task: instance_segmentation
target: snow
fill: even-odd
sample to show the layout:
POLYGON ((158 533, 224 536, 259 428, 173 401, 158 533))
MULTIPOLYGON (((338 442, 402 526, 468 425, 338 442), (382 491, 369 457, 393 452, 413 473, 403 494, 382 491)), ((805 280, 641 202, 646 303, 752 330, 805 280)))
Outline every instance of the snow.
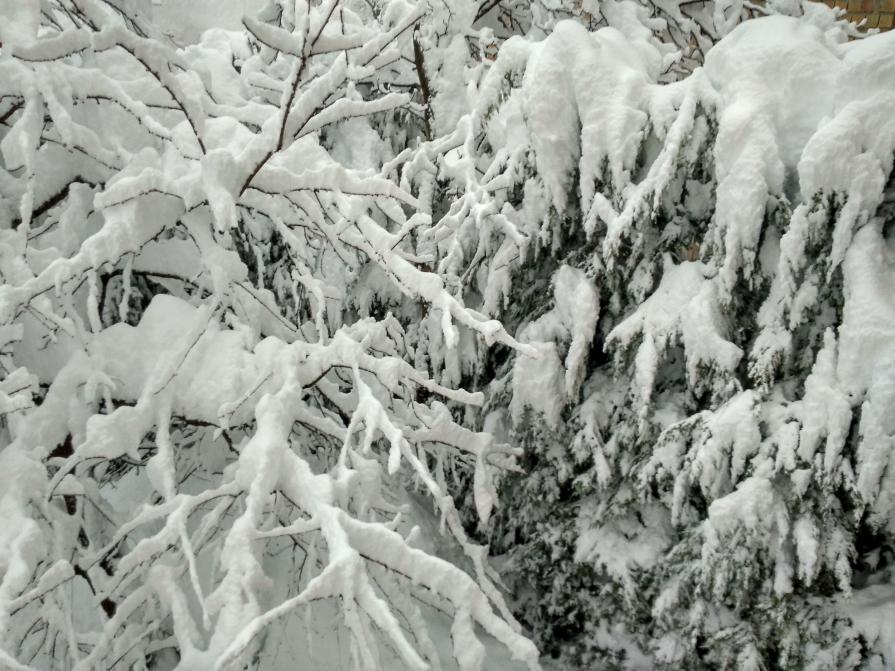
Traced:
POLYGON ((688 374, 693 385, 697 381, 701 366, 717 367, 724 371, 733 371, 743 354, 741 350, 725 338, 726 325, 717 307, 716 285, 713 281, 713 272, 699 261, 674 265, 666 258, 666 267, 659 286, 641 305, 635 312, 613 329, 607 337, 607 344, 622 354, 636 345, 635 374, 640 401, 645 406, 650 403, 660 359, 670 347, 681 341, 685 346, 688 374))
MULTIPOLYGON (((705 69, 708 79, 719 92, 725 109, 733 109, 744 118, 742 124, 751 115, 770 113, 769 118, 763 120, 763 130, 772 134, 783 164, 788 167, 795 167, 807 142, 836 103, 835 86, 841 67, 841 45, 828 41, 817 27, 791 17, 773 16, 756 23, 743 23, 707 54, 705 69)), ((726 125, 722 116, 721 129, 726 125)), ((719 155, 727 152, 719 149, 719 155)))
POLYGON ((795 541, 799 572, 799 576, 805 583, 810 585, 816 575, 819 545, 819 531, 810 517, 799 517, 793 525, 793 536, 795 541))
POLYGON ((241 334, 234 331, 221 331, 214 323, 210 323, 207 310, 192 307, 184 301, 171 296, 160 295, 155 297, 145 311, 137 328, 120 322, 98 334, 91 344, 94 362, 104 371, 115 386, 115 392, 125 398, 139 398, 148 380, 157 379, 160 384, 176 372, 171 403, 191 417, 213 423, 217 422, 221 405, 238 397, 258 375, 258 364, 245 348, 241 334))
POLYGON ((806 380, 801 414, 802 428, 799 435, 798 448, 798 456, 806 462, 811 463, 821 438, 826 436, 825 455, 825 468, 827 472, 832 472, 838 455, 844 445, 850 426, 852 416, 850 399, 847 393, 840 389, 836 379, 836 353, 837 345, 834 335, 828 330, 825 334, 825 346, 818 355, 812 372, 806 380))
MULTIPOLYGON (((630 631, 625 617, 590 623, 591 642, 641 669, 657 659, 684 666, 688 648, 668 627, 710 644, 759 621, 743 609, 766 597, 797 609, 835 584, 835 604, 883 668, 895 659, 887 605, 890 577, 855 539, 895 532, 895 266, 889 221, 895 130, 895 33, 859 39, 826 8, 790 5, 804 17, 774 15, 735 26, 743 3, 717 2, 713 31, 727 36, 707 52, 704 67, 667 84, 708 40, 710 6, 694 20, 676 3, 511 3, 475 26, 476 3, 191 1, 75 2, 76 14, 60 11, 54 0, 0 0, 0 557, 0 667, 55 664, 80 669, 157 664, 195 670, 254 664, 285 669, 301 658, 317 668, 539 669, 539 650, 515 618, 512 598, 471 528, 488 537, 504 503, 501 471, 517 471, 521 451, 503 441, 557 438, 551 456, 568 475, 566 556, 531 559, 564 581, 568 566, 588 565, 606 597, 656 615, 649 633, 630 631), (551 284, 545 295, 529 296, 526 280, 551 284), (739 583, 752 585, 756 594, 732 594, 739 583), (421 68, 433 90, 422 95, 421 68)), ((751 642, 735 654, 742 665, 761 663, 751 642)))
POLYGON ((837 370, 842 394, 848 394, 850 399, 861 399, 859 431, 862 437, 858 450, 857 484, 866 500, 871 504, 874 515, 881 519, 890 519, 895 501, 891 489, 892 475, 888 466, 895 438, 895 427, 888 411, 895 397, 895 388, 891 374, 895 366, 895 306, 892 289, 895 284, 892 253, 881 237, 880 224, 874 221, 857 232, 845 260, 846 302, 840 334, 839 360, 837 370))
POLYGON ((875 668, 883 669, 895 663, 895 588, 890 584, 877 584, 855 591, 850 599, 841 601, 838 605, 841 612, 852 620, 855 627, 875 649, 881 651, 881 656, 877 658, 875 668))
POLYGON ((633 46, 616 29, 606 28, 592 34, 575 22, 561 22, 530 58, 522 87, 523 109, 537 159, 537 168, 550 194, 551 202, 559 212, 566 208, 567 183, 580 160, 582 198, 586 203, 594 197, 594 182, 603 182, 604 176, 594 172, 594 167, 610 159, 610 184, 621 185, 633 168, 647 116, 640 108, 649 76, 658 64, 648 61, 652 55, 644 45, 633 46))
POLYGON ((673 530, 666 511, 660 506, 648 507, 639 513, 645 521, 642 525, 633 514, 610 524, 591 527, 582 522, 587 516, 582 517, 581 534, 577 539, 575 546, 575 561, 590 564, 605 569, 607 573, 624 583, 631 579, 631 572, 650 568, 660 562, 673 537, 673 530))
POLYGON ((707 525, 709 536, 709 547, 718 542, 712 534, 730 534, 741 525, 751 531, 785 534, 788 524, 786 518, 781 516, 781 506, 770 481, 762 477, 752 477, 743 480, 734 492, 713 502, 709 510, 707 525))
POLYGON ((547 421, 556 427, 565 403, 576 399, 584 376, 589 352, 589 344, 593 338, 599 313, 599 297, 593 284, 582 272, 564 265, 553 276, 554 309, 525 326, 520 335, 520 340, 535 347, 536 356, 521 356, 516 359, 513 375, 515 389, 511 409, 514 422, 519 422, 526 408, 542 413, 547 421), (556 344, 568 345, 565 361, 561 363, 556 344))
POLYGON ((0 42, 3 46, 5 52, 11 51, 19 44, 27 46, 36 39, 40 22, 40 0, 4 0, 0 6, 0 42))
MULTIPOLYGON (((402 324, 365 319, 343 326, 338 312, 326 321, 326 302, 346 295, 332 287, 330 252, 318 257, 321 239, 344 264, 363 253, 406 293, 428 300, 441 315, 447 343, 458 345, 456 321, 491 339, 516 345, 497 322, 465 308, 434 273, 421 272, 412 253, 398 247, 405 234, 429 220, 403 211, 421 207, 416 198, 376 171, 389 152, 365 117, 392 112, 410 99, 400 92, 362 98, 349 80, 373 76, 420 10, 392 13, 395 24, 383 33, 348 17, 356 34, 340 35, 327 28, 333 2, 304 18, 316 54, 345 49, 353 56, 317 60, 288 110, 245 99, 233 89, 232 64, 211 59, 203 66, 204 53, 220 47, 251 61, 253 53, 218 29, 182 53, 115 27, 85 40, 86 31, 72 31, 21 52, 23 63, 58 58, 93 47, 111 64, 116 45, 137 59, 63 81, 42 81, 43 99, 29 93, 28 104, 3 139, 4 166, 26 172, 17 201, 26 235, 33 203, 43 104, 63 142, 99 157, 109 171, 88 194, 75 188, 67 219, 23 265, 11 264, 0 300, 7 323, 25 309, 63 330, 49 357, 36 355, 20 327, 18 357, 40 364, 40 378, 51 383, 33 424, 20 425, 1 454, 9 474, 31 490, 6 485, 1 504, 8 527, 0 587, 0 617, 29 582, 44 551, 44 532, 26 510, 31 496, 84 497, 118 529, 82 548, 91 592, 109 595, 118 612, 95 623, 89 655, 74 654, 73 668, 93 668, 120 654, 146 655, 129 623, 167 611, 183 668, 212 668, 243 654, 256 632, 298 603, 338 598, 355 659, 368 668, 381 655, 370 625, 382 630, 409 668, 427 667, 368 571, 407 576, 400 616, 419 611, 408 598, 417 583, 449 602, 462 668, 481 666, 485 652, 477 627, 494 634, 527 668, 538 669, 536 648, 520 634, 484 563, 484 551, 467 540, 452 501, 430 470, 426 449, 459 430, 447 410, 436 422, 428 409, 405 398, 406 389, 420 387, 458 403, 482 403, 481 395, 442 386, 395 355, 402 324), (429 490, 452 534, 472 562, 475 577, 409 546, 382 515, 398 511, 383 493, 384 479, 397 480, 407 463, 429 490), (259 539, 282 535, 312 540, 314 578, 304 581, 298 601, 269 602, 259 539), (277 226, 297 256, 295 280, 314 294, 316 341, 304 341, 305 324, 292 325, 277 303, 280 277, 269 274, 263 243, 277 226), (100 95, 117 101, 144 126, 150 140, 127 137, 134 128, 114 125, 102 136, 70 112, 75 97, 100 95), (52 478, 34 461, 39 482, 29 483, 15 459, 70 443, 74 452, 58 458, 52 478), (368 150, 322 149, 319 132, 346 121, 345 131, 367 131, 368 150), (343 446, 341 459, 329 467, 294 435, 336 438, 343 446), (139 323, 128 324, 142 275, 158 279, 168 290, 139 308, 139 323), (266 528, 283 495, 310 517, 273 530, 266 528), (93 479, 116 460, 130 464, 129 489, 93 479), (260 201, 282 217, 244 222, 246 204, 260 201), (244 223, 256 246, 246 257, 228 247, 244 223), (378 432, 391 441, 384 469, 378 462, 378 432), (184 448, 184 426, 198 426, 204 437, 184 448), (354 370, 354 389, 343 393, 337 371, 354 370), (204 476, 184 475, 184 460, 198 458, 204 476), (228 519, 229 504, 244 496, 245 510, 228 519), (379 212, 408 228, 397 237, 379 212), (144 105, 141 86, 158 92, 153 106, 144 105), (121 554, 105 573, 95 568, 113 552, 121 554), (353 416, 347 427, 337 421, 341 411, 353 416), (152 457, 142 452, 147 436, 154 446, 152 457), (183 56, 200 66, 186 73, 183 56), (118 299, 117 310, 109 310, 108 293, 118 299), (355 449, 355 427, 366 435, 355 449), (277 126, 286 134, 275 148, 277 126), (107 274, 120 265, 120 281, 107 274), (163 557, 173 551, 181 565, 163 557)), ((469 452, 477 463, 476 499, 484 519, 495 505, 491 469, 510 453, 480 436, 459 432, 457 450, 469 452)), ((190 5, 190 22, 170 1, 153 7, 179 40, 198 40, 198 27, 208 22, 232 28, 218 6, 190 5)), ((3 382, 5 412, 28 411, 33 378, 22 368, 3 382)), ((413 635, 433 665, 442 653, 419 625, 413 635)), ((280 64, 266 64, 266 76, 274 81, 280 64)), ((89 609, 99 608, 99 597, 84 597, 89 609)), ((254 24, 259 38, 279 40, 254 24)))
MULTIPOLYGON (((171 504, 182 505, 175 491, 173 450, 167 428, 172 408, 192 418, 214 424, 228 407, 230 424, 245 423, 233 403, 248 388, 260 389, 255 382, 263 368, 286 356, 291 359, 302 350, 286 350, 272 339, 258 344, 253 357, 237 331, 223 331, 209 319, 210 312, 174 297, 155 296, 136 327, 119 323, 96 334, 91 344, 92 361, 119 397, 139 399, 135 407, 120 407, 109 416, 94 416, 87 421, 85 441, 74 450, 76 458, 115 457, 126 452, 139 459, 132 446, 156 422, 149 407, 160 403, 158 424, 158 452, 147 464, 150 482, 171 504)), ((287 450, 290 422, 285 418, 297 412, 301 386, 295 383, 296 364, 293 360, 283 387, 273 396, 263 396, 256 410, 259 426, 254 436, 241 450, 234 482, 249 490, 247 514, 231 530, 220 560, 231 572, 241 567, 232 580, 252 582, 258 578, 260 569, 247 551, 246 534, 259 523, 260 504, 274 489, 280 489, 316 517, 331 519, 330 542, 349 531, 342 541, 346 552, 357 543, 364 554, 386 566, 395 565, 402 573, 442 594, 462 576, 466 582, 452 599, 456 605, 471 605, 473 618, 509 646, 534 669, 536 664, 531 645, 493 616, 475 582, 448 563, 433 564, 422 574, 416 566, 426 556, 413 550, 414 563, 403 557, 403 539, 392 536, 386 552, 376 542, 381 526, 355 527, 350 517, 333 517, 334 483, 328 476, 313 474, 307 464, 287 450), (447 570, 452 578, 439 578, 447 570)), ((249 606, 241 599, 233 604, 223 586, 207 601, 212 613, 224 606, 209 650, 194 648, 197 634, 178 625, 178 636, 186 657, 201 667, 223 652, 222 643, 240 631, 249 606)), ((388 471, 394 472, 400 463, 393 458, 408 448, 400 430, 393 426, 366 385, 358 378, 360 397, 354 417, 365 422, 367 434, 364 451, 368 453, 376 427, 382 428, 393 442, 388 471)), ((177 622, 187 617, 170 577, 156 570, 160 592, 166 594, 177 622)), ((121 566, 136 566, 146 554, 170 543, 165 530, 162 535, 137 547, 121 566)), ((384 623, 391 617, 375 599, 363 607, 384 623)), ((407 644, 401 644, 412 669, 423 664, 407 644)), ((354 349, 342 335, 332 342, 336 352, 354 349)), ((471 628, 461 628, 470 645, 478 645, 471 628)), ((309 583, 306 599, 314 599, 314 588, 309 583)), ((320 594, 340 589, 337 582, 320 594)), ((185 554, 191 556, 183 529, 185 554)), ((41 538, 32 528, 27 537, 41 538)), ((393 636, 402 638, 393 623, 393 636)), ((391 385, 399 383, 396 370, 391 385)), ((482 466, 479 478, 488 478, 482 466)), ((16 452, 5 450, 3 456, 12 456, 16 452)))
POLYGON ((210 27, 228 30, 241 30, 244 16, 252 17, 266 5, 266 0, 237 0, 233 2, 221 3, 214 0, 153 0, 148 8, 154 20, 161 29, 179 43, 197 42, 204 31, 210 27))

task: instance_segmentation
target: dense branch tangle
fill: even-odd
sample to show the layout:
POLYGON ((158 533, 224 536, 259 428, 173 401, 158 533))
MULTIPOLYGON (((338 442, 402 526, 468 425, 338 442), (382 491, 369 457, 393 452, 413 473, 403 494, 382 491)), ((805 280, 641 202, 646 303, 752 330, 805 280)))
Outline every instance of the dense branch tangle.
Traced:
POLYGON ((536 650, 518 632, 477 546, 466 537, 441 472, 455 459, 475 465, 477 495, 488 512, 489 468, 513 468, 514 450, 455 424, 448 406, 482 402, 479 396, 441 386, 408 363, 414 355, 397 317, 352 319, 344 289, 371 266, 393 287, 443 315, 444 342, 457 343, 456 321, 490 341, 518 346, 498 324, 464 308, 437 276, 423 271, 407 233, 430 222, 415 197, 392 181, 405 156, 372 170, 341 159, 346 149, 322 142, 327 129, 354 123, 388 149, 377 130, 410 102, 408 96, 388 93, 385 67, 412 51, 411 33, 422 13, 359 16, 336 1, 285 3, 245 22, 248 33, 180 50, 165 44, 150 25, 118 4, 86 0, 43 2, 42 31, 5 46, 0 68, 2 239, 0 314, 3 431, 0 437, 0 503, 5 525, 0 560, 0 662, 4 668, 170 668, 242 668, 257 653, 270 623, 323 600, 340 607, 357 667, 374 668, 394 656, 413 669, 440 665, 419 609, 435 607, 452 615, 455 655, 462 668, 478 668, 485 653, 473 630, 479 624, 534 669, 536 650), (466 555, 473 575, 412 547, 402 515, 414 486, 424 493, 466 555))

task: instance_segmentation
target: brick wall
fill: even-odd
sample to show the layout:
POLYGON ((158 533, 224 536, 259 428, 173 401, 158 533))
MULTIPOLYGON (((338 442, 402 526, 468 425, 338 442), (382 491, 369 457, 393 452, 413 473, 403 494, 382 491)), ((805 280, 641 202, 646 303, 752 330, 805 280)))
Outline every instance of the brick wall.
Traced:
POLYGON ((863 29, 878 28, 883 31, 891 29, 895 26, 895 0, 822 0, 831 7, 838 7, 846 10, 848 19, 857 22, 866 19, 863 29))

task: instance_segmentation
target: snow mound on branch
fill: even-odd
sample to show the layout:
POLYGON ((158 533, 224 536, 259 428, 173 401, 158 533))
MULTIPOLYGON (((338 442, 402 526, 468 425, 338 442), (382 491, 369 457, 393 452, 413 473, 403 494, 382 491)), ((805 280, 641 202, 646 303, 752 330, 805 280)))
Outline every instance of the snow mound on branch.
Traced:
POLYGON ((651 296, 630 316, 613 329, 607 337, 607 347, 617 347, 620 355, 639 342, 634 359, 634 376, 640 402, 645 406, 649 404, 656 381, 659 365, 666 351, 679 342, 684 345, 690 382, 695 385, 701 374, 700 367, 715 368, 730 372, 736 367, 743 354, 742 350, 726 339, 726 325, 717 307, 716 287, 711 269, 698 262, 673 264, 666 258, 666 267, 659 286, 651 296))
MULTIPOLYGON (((885 524, 889 531, 895 530, 895 471, 891 462, 895 447, 895 364, 895 255, 882 237, 879 222, 861 228, 856 234, 845 260, 846 298, 839 348, 838 375, 843 393, 862 400, 860 411, 857 486, 870 508, 874 521, 885 524)), ((828 460, 840 458, 838 451, 833 455, 825 455, 828 460)))
POLYGON ((136 328, 119 322, 96 335, 91 345, 94 358, 115 385, 115 391, 127 399, 140 397, 147 381, 159 367, 164 365, 169 352, 186 349, 186 355, 176 368, 174 384, 173 405, 186 416, 211 423, 218 423, 220 408, 226 403, 238 399, 258 376, 259 368, 255 357, 247 350, 243 335, 236 331, 222 331, 214 321, 209 321, 207 312, 170 295, 158 295, 153 298, 136 328))
POLYGON ((742 526, 751 532, 762 533, 775 532, 782 529, 784 534, 788 527, 788 521, 782 511, 779 499, 770 481, 762 477, 751 477, 742 481, 736 491, 712 503, 709 509, 707 530, 710 546, 718 542, 716 534, 730 534, 742 526))
POLYGON ((882 663, 870 668, 890 668, 895 665, 895 584, 875 584, 854 592, 851 598, 840 600, 838 605, 840 612, 850 618, 854 626, 871 646, 873 650, 880 651, 882 655, 882 663))
MULTIPOLYGON (((722 117, 722 126, 728 125, 732 134, 749 121, 750 113, 768 111, 769 130, 778 144, 781 159, 786 166, 795 167, 806 143, 836 102, 835 85, 842 67, 842 46, 829 42, 819 28, 791 17, 773 16, 740 25, 706 54, 705 71, 709 80, 720 95, 723 113, 732 117, 726 125, 722 117)), ((734 136, 729 146, 734 147, 738 138, 734 136)), ((724 157, 725 152, 719 149, 717 156, 724 157)))
POLYGON ((523 107, 536 157, 537 168, 557 211, 565 210, 570 178, 579 167, 582 192, 585 200, 594 193, 594 181, 602 179, 598 171, 608 159, 613 182, 619 185, 625 183, 636 160, 648 115, 642 110, 648 83, 655 81, 662 57, 648 42, 631 42, 615 28, 604 28, 592 34, 576 22, 562 20, 533 53, 528 65, 522 87, 523 107))
MULTIPOLYGON (((587 514, 580 520, 581 534, 575 542, 575 560, 601 567, 621 581, 630 580, 631 570, 649 568, 660 562, 675 533, 666 510, 657 504, 646 507, 641 514, 643 522, 634 513, 595 528, 586 523, 587 514)), ((587 513, 595 514, 588 509, 587 513)))
MULTIPOLYGON (((837 228, 836 239, 846 241, 851 232, 850 222, 862 207, 872 212, 878 203, 872 202, 882 189, 880 170, 875 166, 891 157, 891 123, 880 117, 888 107, 885 101, 895 88, 895 70, 890 59, 895 45, 892 35, 874 36, 850 45, 840 43, 841 34, 793 17, 773 16, 741 24, 706 55, 705 74, 718 96, 718 136, 714 151, 718 183, 716 212, 712 228, 714 246, 725 251, 721 272, 723 296, 728 298, 741 268, 747 280, 751 278, 770 198, 807 203, 817 192, 844 190, 850 194, 844 225, 837 228)), ((834 264, 841 260, 841 252, 834 252, 834 264)))
POLYGON ((542 413, 552 425, 557 426, 564 404, 577 396, 586 368, 589 346, 593 339, 599 314, 599 297, 593 283, 581 271, 563 265, 554 275, 554 309, 526 326, 520 336, 522 342, 531 343, 537 348, 538 357, 520 356, 516 359, 513 373, 514 393, 511 409, 514 422, 519 422, 526 407, 542 413), (568 351, 564 363, 559 356, 557 345, 569 342, 568 351))
POLYGON ((718 135, 714 150, 718 183, 716 212, 713 224, 714 244, 725 252, 721 275, 725 296, 729 296, 740 270, 749 278, 753 270, 769 195, 782 194, 787 170, 796 166, 806 144, 832 106, 835 94, 834 83, 841 63, 833 46, 826 43, 818 29, 790 17, 773 16, 751 25, 743 24, 712 49, 706 57, 705 73, 719 96, 718 135))

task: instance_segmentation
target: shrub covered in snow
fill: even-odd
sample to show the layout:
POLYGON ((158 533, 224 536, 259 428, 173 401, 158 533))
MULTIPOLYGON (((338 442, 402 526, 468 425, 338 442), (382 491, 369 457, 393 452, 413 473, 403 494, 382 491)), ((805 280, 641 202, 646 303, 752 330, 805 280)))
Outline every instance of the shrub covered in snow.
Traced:
POLYGON ((807 3, 454 0, 275 0, 242 19, 195 14, 187 26, 164 3, 111 0, 23 0, 0 6, 0 666, 13 669, 287 669, 302 654, 317 668, 493 668, 498 657, 539 669, 538 648, 562 668, 886 668, 895 664, 891 618, 895 469, 889 467, 895 433, 894 265, 895 33, 847 42, 856 30, 823 6, 807 3), (748 14, 772 15, 736 26, 748 14))
POLYGON ((146 15, 116 3, 76 0, 7 6, 0 69, 2 136, 0 302, 3 432, 0 465, 0 664, 5 668, 237 668, 283 643, 262 637, 282 617, 321 630, 319 619, 340 617, 353 665, 366 669, 397 659, 409 668, 438 667, 440 656, 425 624, 427 613, 443 609, 452 619, 453 655, 461 668, 480 668, 485 652, 475 630, 481 628, 530 668, 538 668, 536 647, 519 633, 482 548, 468 540, 445 484, 444 470, 457 462, 474 468, 483 518, 491 507, 493 470, 514 468, 516 450, 457 424, 451 409, 482 403, 482 395, 441 385, 412 364, 416 345, 404 330, 414 315, 436 312, 446 343, 457 339, 457 325, 526 352, 500 325, 464 307, 412 247, 415 231, 431 220, 418 198, 397 182, 401 168, 414 154, 402 150, 398 127, 411 112, 393 66, 412 53, 412 33, 426 8, 397 2, 377 12, 339 2, 271 4, 238 33, 215 30, 183 49, 172 47, 146 15), (451 562, 419 547, 412 510, 426 506, 437 515, 461 552, 451 562))

